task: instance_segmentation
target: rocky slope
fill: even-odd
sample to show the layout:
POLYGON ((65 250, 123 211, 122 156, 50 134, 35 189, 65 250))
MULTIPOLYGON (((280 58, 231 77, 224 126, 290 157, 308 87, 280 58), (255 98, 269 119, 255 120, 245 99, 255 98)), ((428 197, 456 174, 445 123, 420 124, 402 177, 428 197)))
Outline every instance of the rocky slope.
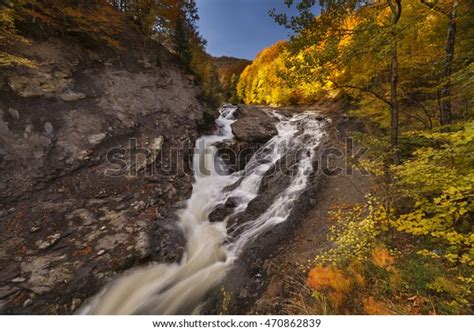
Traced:
POLYGON ((103 53, 83 48, 72 40, 55 40, 51 39, 18 49, 18 53, 35 59, 37 65, 34 69, 12 68, 0 72, 0 312, 5 313, 33 313, 50 314, 74 312, 86 298, 94 294, 118 272, 150 259, 171 262, 179 260, 184 242, 174 225, 176 207, 190 195, 192 179, 189 163, 195 139, 206 126, 206 112, 200 100, 201 93, 193 78, 182 71, 169 53, 157 45, 131 47, 121 54, 103 53))

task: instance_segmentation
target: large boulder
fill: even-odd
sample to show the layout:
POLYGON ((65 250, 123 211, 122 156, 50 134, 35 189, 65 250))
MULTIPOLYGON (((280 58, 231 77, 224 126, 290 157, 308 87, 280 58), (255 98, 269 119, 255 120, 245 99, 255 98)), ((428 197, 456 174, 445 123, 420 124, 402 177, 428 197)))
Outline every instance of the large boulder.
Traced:
POLYGON ((216 144, 221 158, 227 165, 230 172, 243 170, 250 159, 258 149, 278 133, 275 125, 278 120, 260 108, 253 106, 240 105, 235 114, 237 121, 232 124, 231 127, 234 135, 234 139, 216 144))
POLYGON ((277 119, 272 117, 262 110, 256 107, 248 106, 244 106, 240 105, 238 111, 238 120, 232 124, 232 131, 236 139, 240 141, 256 143, 265 143, 278 133, 275 126, 277 119))

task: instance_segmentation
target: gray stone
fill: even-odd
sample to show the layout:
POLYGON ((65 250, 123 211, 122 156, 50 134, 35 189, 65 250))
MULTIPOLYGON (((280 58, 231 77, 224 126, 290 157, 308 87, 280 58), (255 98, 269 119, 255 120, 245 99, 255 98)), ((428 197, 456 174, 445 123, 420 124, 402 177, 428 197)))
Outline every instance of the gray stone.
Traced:
POLYGON ((62 101, 67 102, 72 102, 87 98, 85 94, 71 91, 66 91, 59 96, 62 101))
POLYGON ((51 269, 51 265, 64 260, 66 256, 64 255, 48 255, 44 256, 36 256, 28 257, 21 265, 21 269, 23 273, 31 273, 30 277, 25 286, 36 294, 43 294, 49 292, 54 286, 67 281, 73 277, 72 271, 67 267, 67 263, 62 263, 51 269))
POLYGON ((137 166, 137 171, 139 171, 154 163, 156 160, 162 148, 164 141, 164 137, 162 136, 158 136, 160 137, 155 138, 153 142, 149 147, 150 153, 148 157, 141 164, 137 166))
POLYGON ((106 137, 107 136, 106 133, 100 133, 98 134, 90 135, 88 138, 89 143, 93 145, 97 145, 101 143, 106 137))
POLYGON ((10 133, 8 132, 10 132, 8 124, 8 122, 3 121, 3 111, 0 110, 0 134, 10 133))
POLYGON ((70 309, 72 311, 74 311, 81 305, 82 301, 82 300, 78 298, 74 298, 72 301, 70 309))
POLYGON ((39 226, 34 226, 30 228, 30 233, 34 233, 40 231, 41 229, 41 227, 39 226))
POLYGON ((112 250, 120 246, 125 244, 129 238, 129 235, 125 233, 119 233, 115 234, 107 235, 102 238, 98 240, 98 243, 96 248, 99 249, 99 253, 98 253, 99 256, 105 253, 105 250, 112 250))
POLYGON ((31 305, 31 304, 33 301, 31 298, 24 301, 26 302, 23 303, 23 307, 27 307, 27 306, 31 305))
POLYGON ((54 131, 54 127, 53 126, 50 122, 46 122, 44 126, 44 131, 45 129, 46 134, 51 135, 52 135, 54 131))
POLYGON ((231 125, 232 131, 237 140, 241 141, 257 143, 265 143, 278 133, 274 124, 278 121, 271 117, 264 112, 256 108, 244 106, 239 106, 239 120, 235 122, 231 125))
POLYGON ((4 287, 0 287, 0 299, 1 299, 5 298, 18 291, 18 288, 16 288, 8 286, 2 286, 4 287))
POLYGON ((46 249, 52 246, 57 243, 60 239, 61 238, 61 234, 60 233, 56 233, 47 237, 45 240, 40 240, 36 242, 36 246, 40 249, 46 249))
POLYGON ((26 281, 26 279, 22 277, 17 277, 13 279, 11 279, 12 284, 13 283, 22 283, 26 281))
POLYGON ((25 128, 24 134, 23 135, 25 139, 28 139, 31 134, 32 134, 33 130, 34 129, 32 124, 28 124, 25 128))
POLYGON ((26 98, 43 96, 47 97, 60 92, 72 81, 68 78, 54 77, 47 68, 39 68, 41 69, 32 71, 27 74, 19 74, 8 77, 8 83, 12 90, 20 96, 26 98))
POLYGON ((18 111, 16 109, 10 108, 8 109, 10 110, 8 110, 10 114, 15 120, 19 120, 20 116, 18 111))

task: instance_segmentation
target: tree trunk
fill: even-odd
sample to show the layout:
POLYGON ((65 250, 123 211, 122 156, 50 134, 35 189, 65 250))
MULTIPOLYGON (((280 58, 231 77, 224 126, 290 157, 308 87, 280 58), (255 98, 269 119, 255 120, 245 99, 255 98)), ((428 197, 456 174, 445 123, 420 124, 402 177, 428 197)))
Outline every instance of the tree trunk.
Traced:
POLYGON ((393 161, 395 164, 399 164, 400 160, 398 148, 399 124, 398 86, 399 77, 398 70, 398 58, 397 25, 401 15, 401 0, 395 0, 396 5, 390 0, 389 1, 390 8, 392 13, 391 18, 391 66, 390 70, 391 102, 391 147, 393 155, 393 161))
POLYGON ((446 48, 446 54, 444 70, 444 85, 441 92, 441 101, 440 124, 443 125, 448 125, 452 123, 451 96, 451 83, 452 67, 454 59, 454 55, 456 36, 457 24, 456 26, 457 15, 457 11, 458 1, 454 0, 450 11, 448 14, 448 28, 446 48))

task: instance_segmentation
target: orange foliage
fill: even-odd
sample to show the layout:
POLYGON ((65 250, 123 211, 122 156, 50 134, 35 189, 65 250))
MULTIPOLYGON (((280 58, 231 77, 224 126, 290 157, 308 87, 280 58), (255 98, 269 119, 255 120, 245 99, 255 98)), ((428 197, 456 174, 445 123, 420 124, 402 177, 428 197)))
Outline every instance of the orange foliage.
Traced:
POLYGON ((310 288, 317 291, 328 291, 328 298, 333 308, 337 309, 342 303, 347 294, 349 293, 352 287, 352 282, 350 279, 346 278, 342 271, 334 267, 330 266, 324 267, 318 266, 309 271, 307 282, 310 288))
POLYGON ((375 300, 373 297, 369 296, 370 297, 363 298, 362 301, 364 309, 365 312, 369 315, 389 315, 391 314, 390 310, 387 309, 382 302, 375 300))
POLYGON ((392 269, 393 264, 395 263, 395 259, 390 253, 387 249, 379 247, 373 250, 372 255, 372 260, 375 265, 381 268, 387 269, 388 270, 392 269))

